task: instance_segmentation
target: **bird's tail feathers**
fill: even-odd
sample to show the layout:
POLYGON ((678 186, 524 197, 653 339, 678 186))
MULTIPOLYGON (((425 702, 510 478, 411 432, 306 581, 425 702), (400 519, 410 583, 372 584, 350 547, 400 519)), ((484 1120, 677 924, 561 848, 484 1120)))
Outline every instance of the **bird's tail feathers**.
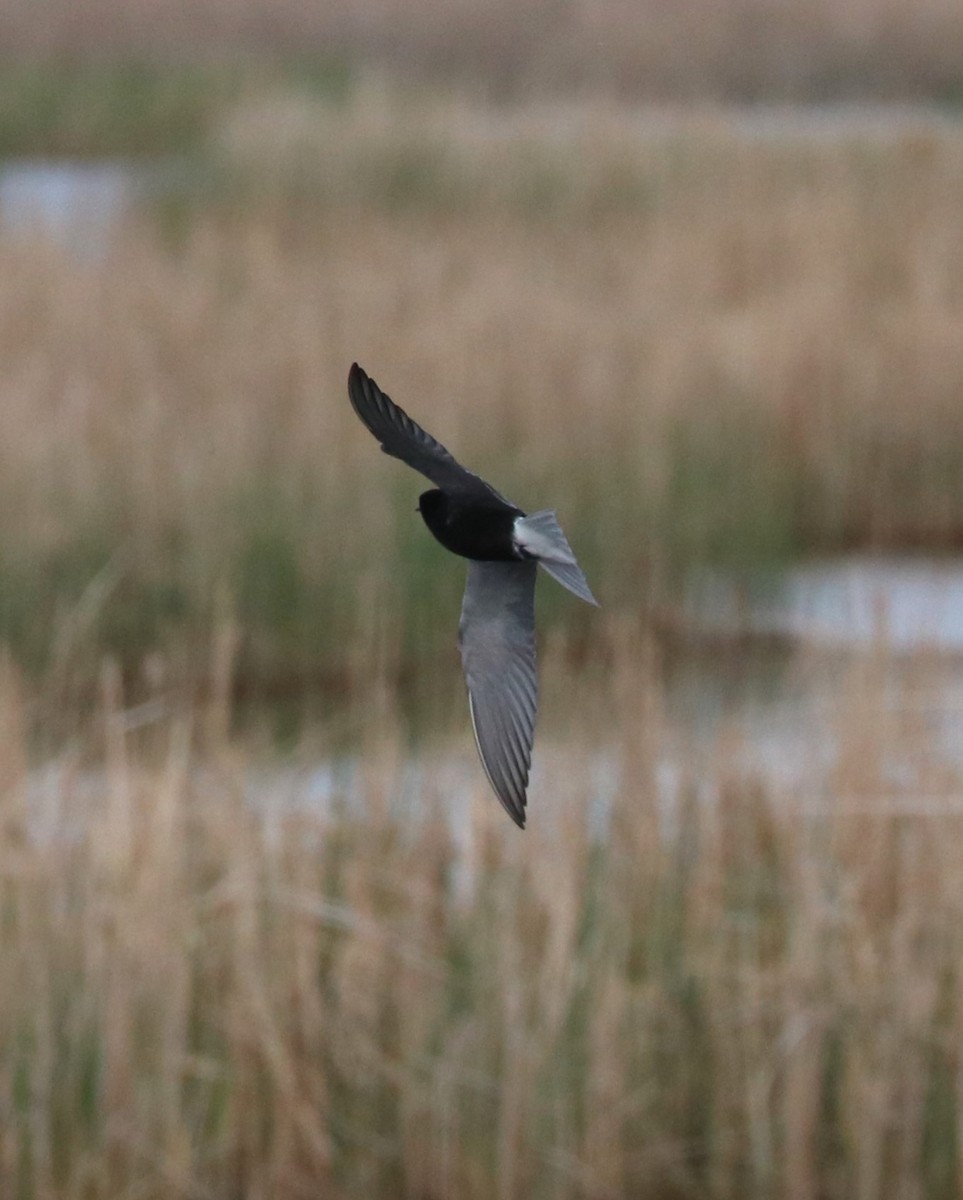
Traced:
POLYGON ((598 607, 598 602, 593 595, 582 571, 575 562, 569 564, 540 559, 542 567, 554 578, 575 595, 593 605, 598 607))
POLYGON ((544 510, 517 520, 515 526, 515 542, 525 553, 537 559, 549 574, 575 595, 593 605, 597 603, 578 564, 553 510, 544 510))

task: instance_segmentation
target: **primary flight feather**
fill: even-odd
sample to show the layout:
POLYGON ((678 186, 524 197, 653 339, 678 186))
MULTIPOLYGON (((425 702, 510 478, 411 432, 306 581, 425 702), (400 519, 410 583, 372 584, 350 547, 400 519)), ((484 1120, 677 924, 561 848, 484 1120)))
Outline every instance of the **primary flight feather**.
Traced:
POLYGON ((420 495, 419 510, 431 533, 449 550, 470 560, 458 636, 475 740, 488 780, 506 811, 521 828, 524 824, 538 698, 534 621, 534 591, 538 563, 576 596, 597 604, 553 512, 543 511, 528 516, 475 474, 460 465, 444 447, 416 423, 355 363, 349 372, 348 391, 353 408, 386 453, 407 463, 436 486, 420 495))

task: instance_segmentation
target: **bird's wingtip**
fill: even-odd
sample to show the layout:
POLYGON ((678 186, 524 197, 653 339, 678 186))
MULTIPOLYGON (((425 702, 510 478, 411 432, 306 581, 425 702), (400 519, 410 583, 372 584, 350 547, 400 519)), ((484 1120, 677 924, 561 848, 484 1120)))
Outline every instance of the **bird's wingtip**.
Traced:
POLYGON ((526 827, 526 800, 524 792, 520 798, 511 792, 507 793, 497 786, 489 771, 488 766, 482 757, 482 765, 494 792, 504 810, 516 826, 524 831, 526 827))
MULTIPOLYGON (((527 798, 525 792, 502 792, 501 788, 495 787, 495 794, 502 803, 502 807, 520 829, 525 829, 526 807, 527 798)), ((485 767, 485 773, 488 774, 488 767, 485 767)))

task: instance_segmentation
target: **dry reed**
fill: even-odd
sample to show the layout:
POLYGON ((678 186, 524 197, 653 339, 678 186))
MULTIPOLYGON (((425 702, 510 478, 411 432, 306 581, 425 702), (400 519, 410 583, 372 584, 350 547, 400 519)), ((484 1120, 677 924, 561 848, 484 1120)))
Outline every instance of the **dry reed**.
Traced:
MULTIPOLYGON (((351 681, 380 674, 411 675, 413 647, 436 654, 450 639, 419 598, 456 608, 461 574, 432 547, 412 512, 419 482, 379 455, 345 402, 345 369, 354 358, 455 451, 525 507, 555 504, 606 606, 640 613, 682 567, 709 559, 739 566, 848 547, 946 550, 963 539, 963 141, 952 126, 918 122, 890 133, 763 139, 718 115, 640 127, 633 114, 587 105, 567 110, 562 133, 538 107, 511 115, 457 105, 393 106, 392 97, 368 93, 338 112, 308 104, 243 106, 218 139, 229 176, 244 186, 127 226, 103 249, 85 257, 38 238, 0 238, 0 394, 5 422, 0 454, 0 634, 32 671, 47 671, 60 698, 94 679, 105 651, 142 679, 183 681, 224 602, 237 608, 247 679, 351 681)), ((547 629, 568 610, 545 589, 547 629)))
MULTIPOLYGON (((23 687, 9 663, 3 670, 0 977, 0 1191, 28 1198, 293 1196, 530 1197, 950 1197, 959 1187, 959 967, 963 921, 961 781, 903 706, 880 707, 879 660, 854 674, 838 714, 839 765, 790 789, 744 767, 722 739, 713 754, 684 752, 672 787, 658 771, 668 745, 657 683, 635 653, 583 702, 589 732, 540 740, 531 827, 522 837, 504 821, 475 765, 439 746, 414 762, 377 736, 321 806, 285 796, 284 776, 257 772, 238 745, 215 738, 224 718, 184 711, 159 725, 150 754, 138 753, 113 673, 105 675, 99 746, 32 773, 23 744, 23 687), (893 755, 915 764, 936 808, 923 813, 915 786, 886 783, 893 755), (613 799, 597 811, 601 760, 613 799)), ((568 669, 550 654, 547 678, 568 669)))
POLYGON ((125 226, 102 252, 79 257, 41 237, 0 239, 0 634, 9 647, 0 686, 0 1194, 39 1200, 404 1196, 427 1198, 952 1197, 960 1187, 961 780, 917 714, 884 703, 880 659, 863 663, 838 707, 834 766, 790 785, 746 767, 738 728, 709 753, 683 743, 671 796, 660 768, 671 745, 642 611, 676 563, 843 545, 953 545, 963 527, 961 140, 947 127, 786 147, 749 138, 715 118, 647 139, 627 116, 581 109, 570 142, 537 135, 539 118, 435 113, 392 159, 401 117, 367 98, 331 126, 238 112, 220 143, 243 176, 294 129, 300 179, 280 152, 269 185, 125 226), (344 371, 355 357, 452 448, 525 506, 556 502, 605 606, 597 617, 543 588, 544 704, 529 832, 509 829, 464 741, 452 757, 442 731, 411 753, 402 721, 406 685, 442 706, 460 685, 452 643, 461 572, 435 552, 412 510, 417 483, 379 455, 344 399, 344 371), (331 772, 325 805, 297 804, 231 732, 236 680, 314 680, 322 719, 307 726, 331 772), (347 733, 362 742, 348 760, 334 753, 347 733), (580 715, 561 739, 567 698, 580 715), (66 719, 74 740, 49 736, 66 719))

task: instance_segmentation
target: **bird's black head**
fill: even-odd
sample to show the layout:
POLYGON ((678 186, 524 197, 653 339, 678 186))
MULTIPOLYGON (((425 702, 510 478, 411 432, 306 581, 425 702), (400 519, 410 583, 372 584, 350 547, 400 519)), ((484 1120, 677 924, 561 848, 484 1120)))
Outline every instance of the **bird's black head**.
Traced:
POLYGON ((431 489, 421 494, 419 498, 419 504, 417 509, 431 532, 437 536, 438 531, 445 525, 448 509, 448 499, 444 492, 438 489, 431 489))

